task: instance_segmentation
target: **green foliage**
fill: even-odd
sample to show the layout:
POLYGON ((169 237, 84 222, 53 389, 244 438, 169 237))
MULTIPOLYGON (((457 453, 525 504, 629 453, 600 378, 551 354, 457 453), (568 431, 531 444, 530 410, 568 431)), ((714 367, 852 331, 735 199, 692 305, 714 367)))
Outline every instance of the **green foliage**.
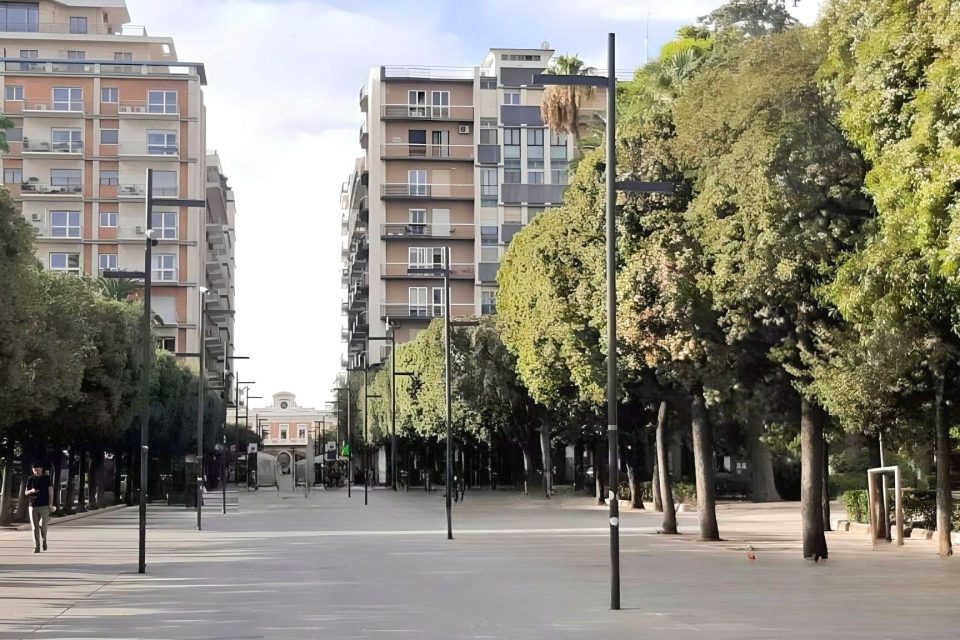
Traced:
POLYGON ((840 496, 840 501, 844 506, 850 519, 855 522, 862 523, 867 523, 869 520, 869 513, 868 492, 865 490, 852 490, 844 492, 840 496))

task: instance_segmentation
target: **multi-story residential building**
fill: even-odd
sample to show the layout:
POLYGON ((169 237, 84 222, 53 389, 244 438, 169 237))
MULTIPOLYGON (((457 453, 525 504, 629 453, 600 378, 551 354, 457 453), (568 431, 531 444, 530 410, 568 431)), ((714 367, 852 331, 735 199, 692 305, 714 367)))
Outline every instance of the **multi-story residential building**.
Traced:
POLYGON ((7 133, 10 151, 2 155, 3 184, 22 207, 23 216, 37 231, 37 257, 48 269, 95 277, 111 270, 144 270, 146 170, 154 169, 154 196, 184 199, 210 199, 208 210, 158 204, 154 206, 153 311, 163 324, 157 330, 159 345, 175 353, 199 351, 200 286, 215 290, 216 302, 207 302, 212 311, 211 364, 222 378, 229 369, 233 319, 218 311, 231 306, 233 285, 233 200, 215 158, 208 178, 205 144, 204 65, 179 61, 172 38, 150 36, 143 27, 129 25, 130 17, 124 0, 42 0, 31 2, 0 2, 0 43, 3 55, 0 79, 4 96, 3 111, 15 124, 7 133))
MULTIPOLYGON (((364 349, 367 336, 384 336, 391 326, 399 343, 412 339, 431 319, 444 315, 444 281, 433 268, 447 268, 445 251, 450 250, 451 313, 454 317, 492 314, 496 309, 496 276, 503 250, 517 232, 546 207, 560 204, 568 182, 567 168, 574 151, 571 140, 544 127, 540 109, 544 86, 535 84, 532 77, 544 71, 554 54, 548 47, 540 49, 491 49, 481 64, 472 68, 415 67, 377 67, 359 93, 359 102, 366 119, 360 130, 360 144, 364 151, 342 193, 343 232, 345 236, 343 280, 348 295, 343 307, 348 322, 342 333, 352 362, 364 349)), ((370 364, 383 360, 387 346, 371 342, 370 364)), ((602 94, 583 106, 584 118, 591 117, 603 103, 602 94)))

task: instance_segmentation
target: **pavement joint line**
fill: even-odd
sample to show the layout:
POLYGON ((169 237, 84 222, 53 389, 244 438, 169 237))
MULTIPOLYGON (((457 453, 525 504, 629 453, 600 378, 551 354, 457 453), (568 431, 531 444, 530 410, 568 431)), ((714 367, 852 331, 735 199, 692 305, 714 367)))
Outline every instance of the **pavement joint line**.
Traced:
POLYGON ((46 627, 54 623, 60 618, 66 614, 75 607, 83 600, 93 597, 102 590, 114 583, 121 574, 116 573, 108 580, 91 592, 81 597, 73 599, 72 603, 57 614, 43 622, 32 630, 29 634, 34 635, 40 632, 46 627))
MULTIPOLYGON (((50 518, 49 526, 65 524, 81 519, 119 511, 128 507, 130 505, 122 504, 120 505, 113 505, 99 509, 92 510, 59 517, 60 518, 50 518)), ((19 531, 30 530, 32 526, 29 522, 6 527, 4 527, 0 530, 19 531)))

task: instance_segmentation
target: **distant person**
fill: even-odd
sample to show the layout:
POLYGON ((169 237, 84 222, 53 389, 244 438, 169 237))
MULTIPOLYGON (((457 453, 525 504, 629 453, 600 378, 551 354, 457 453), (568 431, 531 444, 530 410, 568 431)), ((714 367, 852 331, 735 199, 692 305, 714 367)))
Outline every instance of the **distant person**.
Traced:
POLYGON ((49 476, 45 475, 42 462, 37 461, 32 464, 33 475, 28 478, 25 494, 30 500, 29 512, 35 544, 35 553, 40 553, 42 543, 42 548, 45 552, 48 548, 47 541, 47 532, 53 501, 53 488, 49 476))
POLYGON ((465 495, 466 486, 465 479, 465 474, 461 472, 455 479, 454 496, 455 502, 463 502, 465 495))

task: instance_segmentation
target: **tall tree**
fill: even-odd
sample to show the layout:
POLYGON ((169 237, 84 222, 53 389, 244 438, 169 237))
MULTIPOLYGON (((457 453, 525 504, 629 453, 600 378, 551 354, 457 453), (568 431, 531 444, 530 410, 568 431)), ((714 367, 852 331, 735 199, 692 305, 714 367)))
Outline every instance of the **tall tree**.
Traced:
MULTIPOLYGON (((581 110, 584 102, 588 101, 595 93, 594 87, 572 86, 553 86, 545 87, 541 104, 541 114, 544 123, 554 132, 569 134, 574 144, 574 152, 579 153, 581 135, 584 124, 581 110)), ((557 58, 553 65, 544 71, 545 74, 568 75, 590 75, 596 70, 585 66, 582 60, 576 55, 562 55, 557 58)))

